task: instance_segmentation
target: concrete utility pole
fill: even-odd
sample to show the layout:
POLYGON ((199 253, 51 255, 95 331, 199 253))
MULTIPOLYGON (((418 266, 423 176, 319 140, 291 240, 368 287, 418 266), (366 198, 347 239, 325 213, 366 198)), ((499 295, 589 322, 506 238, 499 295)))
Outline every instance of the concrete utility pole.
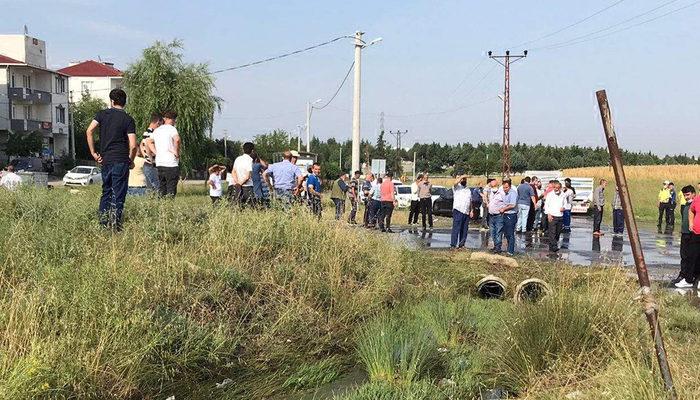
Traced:
POLYGON ((354 66, 354 84, 353 97, 352 152, 352 170, 359 170, 360 166, 360 145, 361 141, 360 124, 360 112, 361 90, 361 51, 365 44, 362 38, 363 32, 358 31, 355 33, 354 66))
POLYGON ((224 148, 225 158, 228 158, 227 153, 227 149, 228 133, 226 129, 224 129, 224 148))
POLYGON ((416 153, 414 150, 413 159, 413 169, 412 167, 413 181, 417 180, 416 179, 416 153))
POLYGON ((401 141, 401 137, 409 132, 407 131, 409 130, 404 130, 403 132, 400 130, 395 131, 397 132, 392 131, 388 132, 396 138, 396 163, 394 173, 398 173, 400 167, 401 157, 400 159, 401 141))
POLYGON ((503 116, 503 133, 502 156, 502 169, 503 175, 509 177, 511 172, 510 145, 510 64, 526 57, 528 52, 525 50, 522 55, 510 55, 510 51, 506 51, 504 55, 493 55, 492 51, 487 52, 489 57, 505 67, 505 79, 503 99, 504 107, 503 116))
POLYGON ((310 152, 311 129, 311 117, 314 107, 314 105, 322 101, 322 99, 318 99, 313 102, 309 101, 307 102, 306 123, 306 152, 310 152))
MULTIPOLYGON (((74 121, 74 117, 73 110, 74 106, 73 99, 73 92, 71 89, 69 92, 69 102, 68 107, 69 105, 70 133, 70 149, 71 157, 74 161, 76 158, 75 140, 74 121)), ((25 29, 26 31, 26 24, 25 29)))
POLYGON ((311 129, 310 124, 312 108, 311 103, 310 101, 307 101, 306 123, 306 151, 310 153, 310 133, 311 129))
POLYGON ((301 143, 300 139, 301 135, 301 125, 297 125, 297 152, 300 152, 301 150, 301 143))

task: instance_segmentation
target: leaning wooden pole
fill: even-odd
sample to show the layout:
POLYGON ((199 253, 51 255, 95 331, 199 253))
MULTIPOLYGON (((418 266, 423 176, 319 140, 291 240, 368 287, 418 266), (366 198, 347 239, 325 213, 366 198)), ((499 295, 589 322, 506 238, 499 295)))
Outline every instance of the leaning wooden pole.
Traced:
POLYGON ((658 363, 669 399, 675 400, 677 397, 674 388, 667 355, 658 318, 658 306, 651 290, 651 286, 637 227, 622 162, 622 158, 613 126, 609 104, 605 90, 599 90, 596 94, 606 139, 624 214, 624 218, 635 263, 640 289, 640 296, 651 332, 655 347, 658 363))

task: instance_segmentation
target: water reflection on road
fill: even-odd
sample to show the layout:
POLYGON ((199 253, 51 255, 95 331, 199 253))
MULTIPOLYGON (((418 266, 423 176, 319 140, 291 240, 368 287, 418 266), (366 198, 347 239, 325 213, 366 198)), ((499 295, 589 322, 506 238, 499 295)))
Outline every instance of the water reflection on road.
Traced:
MULTIPOLYGON (((634 262, 627 236, 615 237, 609 228, 604 226, 605 235, 601 237, 593 237, 590 220, 584 218, 573 218, 571 232, 562 234, 560 242, 561 249, 557 259, 565 260, 575 265, 589 266, 594 265, 619 265, 632 266, 634 262)), ((640 237, 646 262, 651 275, 656 279, 666 279, 677 274, 680 259, 679 252, 680 236, 671 230, 659 233, 651 228, 640 228, 640 237)), ((408 228, 402 231, 404 238, 418 246, 433 248, 450 248, 450 230, 445 228, 426 232, 420 228, 408 228)), ((548 251, 548 237, 531 234, 516 235, 516 254, 522 256, 548 260, 551 256, 548 251)), ((466 246, 471 249, 487 250, 492 247, 490 233, 478 231, 478 226, 470 227, 466 246)))

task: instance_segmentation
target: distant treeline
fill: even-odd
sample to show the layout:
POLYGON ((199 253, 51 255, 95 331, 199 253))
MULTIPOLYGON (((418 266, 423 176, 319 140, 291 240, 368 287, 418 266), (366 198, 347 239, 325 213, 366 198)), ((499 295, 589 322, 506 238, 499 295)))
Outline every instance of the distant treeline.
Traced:
MULTIPOLYGON (((396 149, 381 133, 374 144, 363 140, 361 148, 362 163, 372 159, 387 159, 387 169, 400 173, 404 172, 397 160, 412 161, 416 152, 416 170, 439 174, 471 174, 478 175, 501 170, 501 143, 481 143, 477 144, 465 143, 452 145, 435 143, 425 144, 414 144, 411 148, 400 150, 398 159, 396 149)), ((560 147, 539 144, 531 145, 518 143, 511 146, 511 163, 513 172, 522 172, 528 170, 550 170, 609 165, 609 156, 605 147, 583 147, 575 145, 560 147)), ((339 142, 332 138, 324 141, 315 138, 311 139, 311 151, 317 154, 326 177, 336 177, 341 170, 347 171, 351 166, 351 141, 339 142)), ((271 159, 274 153, 291 148, 297 149, 297 137, 281 129, 269 133, 256 136, 254 140, 259 155, 266 159, 271 159)), ((624 164, 630 165, 699 164, 696 156, 680 155, 660 157, 651 153, 623 151, 624 164)), ((223 159, 224 149, 224 140, 211 141, 208 153, 212 159, 223 159)), ((240 155, 242 142, 236 141, 228 141, 227 149, 229 161, 240 155)), ((305 143, 300 146, 305 150, 305 143)))

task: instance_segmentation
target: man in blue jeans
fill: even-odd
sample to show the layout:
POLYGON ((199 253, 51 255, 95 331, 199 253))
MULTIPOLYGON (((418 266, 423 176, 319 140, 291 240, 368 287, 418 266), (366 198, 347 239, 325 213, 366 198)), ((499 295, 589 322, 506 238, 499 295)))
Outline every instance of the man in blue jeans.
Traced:
POLYGON ((523 233, 527 232, 527 223, 530 210, 531 204, 536 204, 537 201, 533 187, 530 185, 531 179, 530 177, 525 177, 517 188, 517 225, 515 229, 517 233, 523 233))
POLYGON ((472 200, 472 194, 471 190, 467 185, 467 176, 464 175, 457 178, 453 186, 453 222, 451 234, 451 240, 450 247, 453 249, 465 247, 469 223, 469 219, 473 217, 472 200))
POLYGON ((111 108, 98 112, 86 131, 87 141, 90 153, 96 162, 102 166, 102 194, 99 206, 99 212, 100 224, 115 231, 121 231, 123 209, 128 187, 128 178, 137 150, 135 120, 124 111, 127 97, 126 93, 120 89, 114 89, 109 93, 111 108), (94 141, 94 131, 100 127, 100 151, 96 153, 94 141))
POLYGON ((493 196, 489 204, 490 223, 494 244, 493 253, 500 253, 502 250, 502 239, 504 234, 508 243, 508 254, 512 256, 515 252, 515 228, 517 220, 517 213, 516 209, 517 201, 517 193, 511 189, 511 179, 504 179, 501 189, 493 196))

